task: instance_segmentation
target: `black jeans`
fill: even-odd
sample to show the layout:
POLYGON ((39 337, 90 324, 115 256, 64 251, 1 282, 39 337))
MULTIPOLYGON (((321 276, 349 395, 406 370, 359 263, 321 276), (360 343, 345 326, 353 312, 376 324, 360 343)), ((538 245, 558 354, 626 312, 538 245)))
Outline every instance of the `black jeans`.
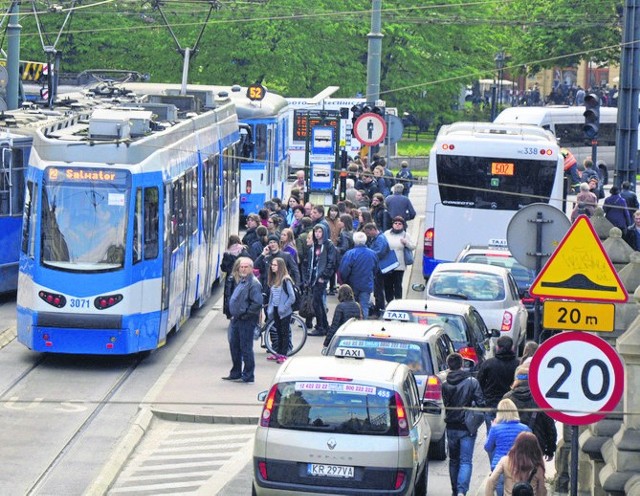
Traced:
POLYGON ((291 338, 290 331, 290 325, 291 313, 283 318, 279 317, 278 308, 274 308, 274 325, 277 335, 277 343, 275 348, 277 354, 287 356, 290 348, 290 342, 291 338))

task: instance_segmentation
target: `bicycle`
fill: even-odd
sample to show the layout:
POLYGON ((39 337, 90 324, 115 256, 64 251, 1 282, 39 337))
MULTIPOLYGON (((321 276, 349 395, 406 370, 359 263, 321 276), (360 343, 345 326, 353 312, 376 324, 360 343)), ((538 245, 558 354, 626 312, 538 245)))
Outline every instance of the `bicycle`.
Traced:
MULTIPOLYGON (((307 339, 307 328, 304 320, 296 313, 291 313, 289 329, 290 331, 290 337, 289 350, 286 356, 292 356, 302 349, 307 339)), ((275 356, 279 355, 276 351, 278 343, 277 342, 278 338, 273 319, 267 321, 262 325, 258 324, 254 332, 254 339, 261 339, 261 347, 266 348, 268 352, 275 356)))

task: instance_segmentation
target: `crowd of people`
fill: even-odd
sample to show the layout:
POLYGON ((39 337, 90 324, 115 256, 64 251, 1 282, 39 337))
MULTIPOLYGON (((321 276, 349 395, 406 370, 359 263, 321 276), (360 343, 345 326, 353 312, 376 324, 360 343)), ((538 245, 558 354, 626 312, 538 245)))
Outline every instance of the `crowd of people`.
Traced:
POLYGON ((491 472, 485 491, 486 496, 517 496, 528 485, 533 489, 529 496, 543 496, 547 494, 544 481, 545 473, 545 461, 553 459, 556 448, 557 433, 554 421, 544 412, 539 409, 532 396, 528 380, 530 360, 538 346, 535 342, 527 343, 522 357, 518 360, 513 350, 514 342, 509 336, 502 336, 496 341, 495 355, 482 363, 475 377, 470 370, 463 368, 463 358, 459 353, 453 353, 447 358, 448 372, 442 387, 443 402, 446 409, 445 415, 446 431, 449 453, 449 472, 453 496, 463 496, 469 493, 474 449, 478 429, 483 422, 486 426, 487 436, 484 448, 489 457, 491 472), (477 417, 478 421, 474 422, 472 417, 477 417))
POLYGON ((407 234, 407 222, 417 216, 409 196, 414 179, 407 162, 402 162, 400 171, 393 175, 383 158, 375 156, 370 166, 365 159, 356 158, 348 165, 344 200, 329 206, 311 204, 303 171, 298 171, 288 199, 273 198, 265 202, 260 212, 246 215, 246 230, 243 236, 230 235, 220 268, 226 274, 224 292, 224 313, 230 321, 229 338, 233 367, 225 380, 254 382, 253 336, 255 327, 264 319, 273 320, 278 333, 278 353, 267 358, 281 364, 287 359, 288 325, 297 293, 306 292, 312 294, 313 312, 305 318, 309 336, 324 336, 325 347, 339 326, 351 317, 367 318, 380 316, 389 301, 402 297, 402 283, 405 270, 412 260, 415 244, 407 234), (237 300, 248 295, 247 287, 259 287, 262 300, 259 308, 253 304, 233 305, 237 300), (339 303, 330 322, 327 313, 326 298, 337 294, 339 303), (256 281, 247 286, 248 279, 256 281))

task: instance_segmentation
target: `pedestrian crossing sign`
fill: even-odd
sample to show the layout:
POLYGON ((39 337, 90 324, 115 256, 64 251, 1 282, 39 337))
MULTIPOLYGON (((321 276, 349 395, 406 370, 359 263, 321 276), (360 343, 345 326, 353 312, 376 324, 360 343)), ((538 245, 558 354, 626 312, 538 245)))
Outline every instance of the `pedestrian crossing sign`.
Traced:
POLYGON ((628 295, 587 216, 581 215, 576 220, 546 263, 529 289, 531 295, 539 297, 578 300, 587 300, 624 303, 628 300, 628 295))

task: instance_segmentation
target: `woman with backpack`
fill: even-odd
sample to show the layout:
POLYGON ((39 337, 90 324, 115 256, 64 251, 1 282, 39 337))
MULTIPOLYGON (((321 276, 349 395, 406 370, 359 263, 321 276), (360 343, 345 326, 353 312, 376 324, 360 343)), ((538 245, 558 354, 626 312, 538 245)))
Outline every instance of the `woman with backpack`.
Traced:
POLYGON ((498 480, 502 474, 504 477, 504 496, 546 496, 547 492, 545 484, 545 464, 540 446, 535 435, 529 432, 521 432, 516 438, 513 446, 506 456, 502 457, 488 479, 485 489, 485 496, 493 496, 498 480))
POLYGON ((290 343, 290 319, 296 298, 293 279, 289 276, 285 262, 282 258, 276 257, 271 260, 268 272, 268 276, 269 298, 267 308, 267 315, 269 320, 273 320, 277 334, 276 347, 276 355, 268 355, 267 359, 281 363, 286 361, 290 343))
POLYGON ((359 303, 355 301, 353 289, 347 284, 342 284, 338 290, 338 299, 339 303, 336 307, 330 327, 323 343, 323 351, 327 348, 333 336, 339 327, 351 318, 363 319, 362 310, 359 303))

